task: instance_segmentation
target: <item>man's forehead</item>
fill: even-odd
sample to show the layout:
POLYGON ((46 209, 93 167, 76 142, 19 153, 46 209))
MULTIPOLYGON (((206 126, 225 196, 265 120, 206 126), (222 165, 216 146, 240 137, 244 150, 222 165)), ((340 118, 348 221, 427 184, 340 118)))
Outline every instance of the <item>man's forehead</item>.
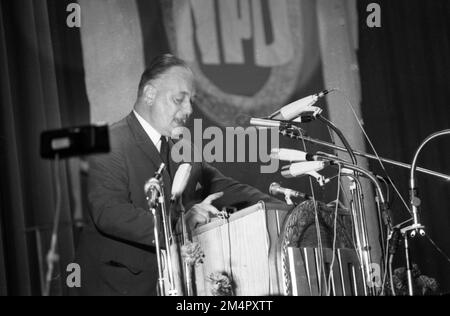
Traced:
POLYGON ((190 90, 194 90, 194 80, 192 71, 190 69, 182 67, 173 67, 168 70, 159 76, 157 80, 157 85, 159 85, 163 88, 179 89, 184 90, 188 89, 190 90))
POLYGON ((180 80, 192 81, 193 79, 193 74, 191 70, 187 68, 176 66, 178 67, 173 67, 169 69, 160 76, 161 79, 165 81, 166 80, 180 80))

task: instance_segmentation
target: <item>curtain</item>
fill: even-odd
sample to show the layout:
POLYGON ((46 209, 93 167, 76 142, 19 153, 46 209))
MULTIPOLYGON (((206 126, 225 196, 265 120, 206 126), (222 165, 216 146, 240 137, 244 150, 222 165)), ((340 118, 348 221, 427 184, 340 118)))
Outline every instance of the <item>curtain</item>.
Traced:
MULTIPOLYGON (((450 128, 450 2, 445 0, 423 1, 417 0, 377 1, 381 7, 381 28, 369 28, 366 23, 367 16, 366 7, 371 1, 358 1, 360 38, 359 60, 362 86, 362 108, 366 128, 381 156, 404 162, 411 163, 415 151, 425 138, 436 131, 450 128)), ((427 234, 446 254, 450 254, 450 239, 448 233, 450 226, 450 184, 434 177, 417 173, 419 192, 422 201, 421 216, 427 234)), ((440 283, 442 292, 450 292, 450 264, 436 249, 427 237, 417 237, 411 240, 412 261, 417 263, 423 274, 433 277, 440 283)), ((444 137, 433 141, 426 146, 419 159, 420 166, 450 175, 450 137, 444 137)), ((408 184, 409 170, 395 167, 388 167, 389 173, 408 203, 408 184)), ((409 217, 400 200, 396 197, 392 206, 395 223, 399 223, 409 217)), ((406 266, 402 248, 398 248, 396 266, 406 266)), ((372 170, 383 174, 377 163, 372 163, 372 170)))
POLYGON ((56 167, 60 168, 62 196, 62 210, 57 251, 60 258, 53 275, 51 295, 59 295, 67 293, 65 285, 66 266, 73 258, 73 234, 71 214, 72 197, 70 193, 70 175, 65 161, 56 166, 53 162, 41 159, 39 155, 39 136, 42 131, 89 122, 87 102, 85 97, 80 44, 78 30, 68 28, 65 21, 67 16, 66 7, 69 1, 42 1, 20 0, 18 1, 2 1, 0 5, 0 49, 1 117, 0 139, 6 150, 0 155, 1 181, 1 244, 0 277, 6 274, 6 287, 2 285, 1 289, 9 295, 40 295, 46 268, 45 256, 49 248, 51 230, 55 208, 55 186, 54 179, 56 167))
POLYGON ((3 220, 1 215, 2 213, 1 206, 1 202, 0 205, 0 296, 4 296, 7 295, 7 286, 6 269, 4 257, 3 238, 3 220))

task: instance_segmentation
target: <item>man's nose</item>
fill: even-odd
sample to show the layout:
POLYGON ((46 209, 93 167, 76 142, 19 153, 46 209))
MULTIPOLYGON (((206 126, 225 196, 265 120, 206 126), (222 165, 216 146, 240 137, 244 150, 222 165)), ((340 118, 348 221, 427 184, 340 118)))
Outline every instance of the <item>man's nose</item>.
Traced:
POLYGON ((193 112, 193 110, 192 105, 190 100, 189 100, 185 102, 184 102, 183 106, 183 110, 187 116, 190 116, 193 112))

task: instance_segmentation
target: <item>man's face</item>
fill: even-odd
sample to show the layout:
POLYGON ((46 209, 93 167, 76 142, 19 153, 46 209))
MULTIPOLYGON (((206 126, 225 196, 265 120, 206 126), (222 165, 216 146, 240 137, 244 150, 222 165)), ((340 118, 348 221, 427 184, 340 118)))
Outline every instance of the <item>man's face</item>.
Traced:
POLYGON ((158 78, 153 84, 155 91, 154 100, 150 107, 150 116, 153 127, 159 131, 163 135, 170 137, 174 129, 185 125, 189 117, 192 113, 192 108, 191 101, 195 93, 194 84, 194 80, 192 71, 183 67, 172 67, 158 78))

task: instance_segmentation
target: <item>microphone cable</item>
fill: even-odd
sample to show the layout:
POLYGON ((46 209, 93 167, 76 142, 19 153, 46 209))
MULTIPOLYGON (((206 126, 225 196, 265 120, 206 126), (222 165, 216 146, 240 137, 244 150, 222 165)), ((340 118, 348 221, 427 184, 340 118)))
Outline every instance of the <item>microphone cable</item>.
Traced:
POLYGON ((337 239, 337 226, 338 210, 340 194, 341 174, 341 165, 339 165, 339 172, 337 188, 337 194, 335 211, 334 224, 333 231, 334 229, 333 236, 332 255, 332 259, 329 270, 328 282, 327 291, 327 296, 330 296, 331 292, 331 279, 333 275, 333 267, 335 260, 336 243, 337 239))
MULTIPOLYGON (((319 255, 319 265, 318 263, 319 269, 318 273, 319 285, 319 290, 320 296, 322 293, 322 273, 326 278, 325 272, 326 274, 325 264, 323 256, 323 247, 320 228, 320 224, 318 211, 317 206, 317 199, 316 201, 314 186, 311 177, 308 177, 314 206, 314 210, 316 234, 317 243, 319 255)), ((300 129, 301 138, 303 146, 303 151, 308 152, 306 144, 304 140, 302 131, 300 129)))
MULTIPOLYGON (((346 205, 350 205, 349 198, 347 195, 346 190, 344 189, 342 181, 340 180, 341 172, 341 167, 339 164, 339 175, 338 173, 339 178, 338 182, 346 203, 346 205)), ((331 141, 332 144, 336 145, 335 138, 333 131, 330 126, 327 123, 326 125, 331 141)), ((355 250, 358 249, 357 244, 355 238, 355 233, 354 229, 351 229, 351 237, 352 245, 355 250)), ((362 266, 362 259, 358 251, 355 251, 358 261, 359 265, 362 266)), ((350 216, 351 220, 352 227, 355 227, 356 224, 355 224, 353 216, 350 216)), ((329 91, 335 91, 335 89, 333 89, 329 91)), ((353 179, 356 181, 356 178, 353 179)))
POLYGON ((333 89, 334 92, 338 92, 344 99, 347 105, 351 111, 358 125, 369 145, 371 149, 377 158, 384 173, 387 178, 404 205, 408 212, 412 215, 412 212, 409 207, 405 200, 399 191, 397 187, 389 175, 385 167, 383 162, 379 156, 377 151, 374 146, 363 125, 355 110, 353 105, 348 97, 344 92, 339 89, 333 89))

